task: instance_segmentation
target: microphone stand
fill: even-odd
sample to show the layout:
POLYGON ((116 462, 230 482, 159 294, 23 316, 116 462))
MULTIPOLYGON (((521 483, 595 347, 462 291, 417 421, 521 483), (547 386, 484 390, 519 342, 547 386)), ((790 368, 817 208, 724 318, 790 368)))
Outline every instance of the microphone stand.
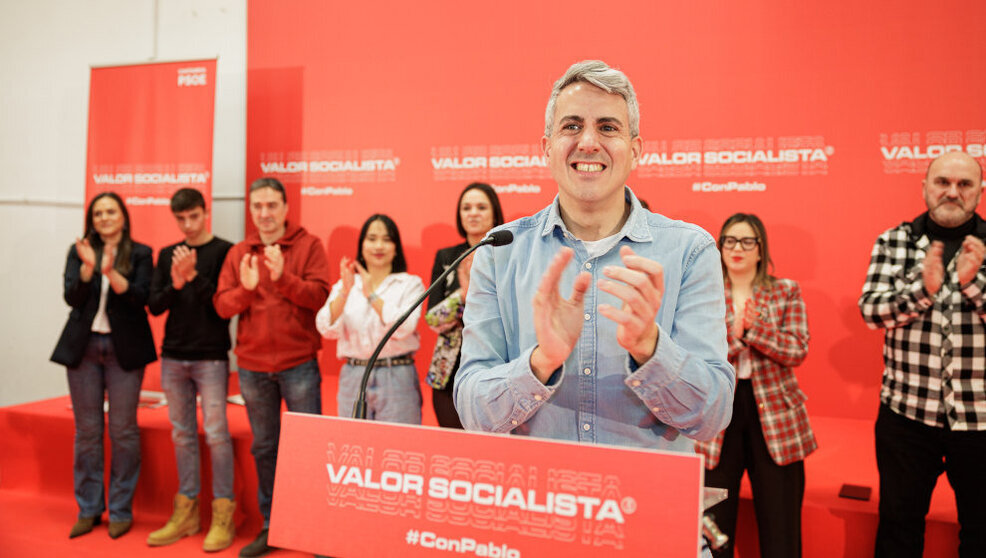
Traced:
POLYGON ((481 241, 471 247, 456 259, 429 287, 388 330, 376 347, 366 366, 361 382, 359 391, 354 405, 352 418, 361 419, 366 419, 367 406, 366 393, 369 378, 379 354, 398 327, 404 323, 411 314, 443 281, 450 273, 456 269, 462 260, 479 248, 486 245, 497 245, 501 240, 493 236, 488 236, 481 241))

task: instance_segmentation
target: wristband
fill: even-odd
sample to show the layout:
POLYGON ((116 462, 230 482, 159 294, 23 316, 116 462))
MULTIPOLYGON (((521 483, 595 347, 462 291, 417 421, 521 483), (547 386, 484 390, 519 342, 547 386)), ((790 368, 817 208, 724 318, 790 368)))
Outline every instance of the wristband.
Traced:
POLYGON ((377 300, 381 297, 374 292, 370 292, 372 293, 366 297, 368 303, 371 305, 377 300))

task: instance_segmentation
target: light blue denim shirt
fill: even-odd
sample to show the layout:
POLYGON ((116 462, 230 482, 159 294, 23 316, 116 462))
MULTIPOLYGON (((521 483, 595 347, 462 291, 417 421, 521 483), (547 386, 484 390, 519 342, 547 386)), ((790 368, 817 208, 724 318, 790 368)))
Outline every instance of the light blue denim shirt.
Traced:
POLYGON ((694 452, 692 439, 708 440, 726 427, 731 417, 735 372, 727 359, 724 290, 719 253, 711 236, 701 228, 644 210, 629 188, 624 189, 632 207, 617 244, 603 256, 590 258, 582 242, 569 233, 560 217, 558 199, 537 214, 500 226, 514 234, 514 241, 506 247, 482 247, 475 256, 464 316, 465 329, 460 368, 455 379, 455 405, 465 429, 518 434, 583 442, 694 452), (655 355, 639 367, 616 340, 617 324, 596 311, 601 302, 620 307, 620 300, 596 287, 606 265, 623 266, 618 248, 628 245, 638 254, 663 265, 665 290, 656 320, 660 331, 655 355), (592 283, 585 296, 584 321, 580 338, 561 369, 544 386, 530 369, 530 355, 536 345, 532 303, 541 278, 554 255, 566 245, 576 253, 560 278, 560 295, 570 297, 575 276, 582 271, 592 274, 592 283))

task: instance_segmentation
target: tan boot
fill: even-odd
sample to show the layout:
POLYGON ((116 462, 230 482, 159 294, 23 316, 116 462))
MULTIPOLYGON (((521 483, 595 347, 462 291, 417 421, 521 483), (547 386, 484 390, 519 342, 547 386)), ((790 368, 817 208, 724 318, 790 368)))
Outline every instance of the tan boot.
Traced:
POLYGON ((153 532, 148 537, 147 542, 148 546, 160 546, 172 544, 183 537, 198 533, 200 529, 200 518, 198 498, 189 498, 179 493, 175 497, 173 514, 164 527, 153 532))
POLYGON ((212 501, 212 520, 210 528, 203 544, 203 550, 207 552, 213 552, 225 549, 231 545, 234 539, 235 533, 235 527, 233 521, 233 517, 236 506, 235 501, 228 498, 219 498, 212 501))

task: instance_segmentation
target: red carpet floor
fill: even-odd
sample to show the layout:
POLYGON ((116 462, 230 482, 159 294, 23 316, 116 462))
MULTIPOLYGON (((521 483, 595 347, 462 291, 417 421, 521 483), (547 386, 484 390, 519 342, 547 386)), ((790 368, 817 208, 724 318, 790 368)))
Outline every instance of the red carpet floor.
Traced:
MULTIPOLYGON (((110 539, 103 524, 87 535, 70 541, 66 536, 78 512, 72 494, 71 464, 73 425, 67 397, 63 397, 0 409, 0 526, 0 557, 99 556, 202 556, 201 544, 208 526, 210 503, 203 501, 203 532, 167 547, 150 548, 144 543, 148 534, 165 523, 178 482, 166 408, 138 410, 142 431, 143 464, 134 504, 135 522, 132 532, 117 540, 110 539)), ((804 554, 805 558, 871 557, 877 521, 877 477, 873 447, 873 424, 869 421, 812 417, 821 448, 806 461, 807 486, 803 514, 804 554), (838 491, 843 482, 871 486, 874 494, 868 502, 838 498, 838 491)), ((251 438, 244 408, 230 404, 229 415, 236 457, 237 540, 231 548, 215 556, 234 556, 255 535, 261 524, 255 496, 256 477, 249 448, 251 438)), ((928 522, 925 558, 957 557, 957 524, 952 492, 943 476, 934 496, 928 522)), ((758 556, 755 522, 748 484, 743 485, 737 556, 747 558, 758 556)), ((323 409, 326 414, 335 414, 336 377, 328 376, 323 384, 323 409)), ((211 485, 208 451, 202 456, 203 492, 207 499, 211 485)), ((437 424, 431 409, 430 389, 423 386, 425 424, 437 424)), ((275 556, 304 556, 298 552, 278 551, 275 556)))

